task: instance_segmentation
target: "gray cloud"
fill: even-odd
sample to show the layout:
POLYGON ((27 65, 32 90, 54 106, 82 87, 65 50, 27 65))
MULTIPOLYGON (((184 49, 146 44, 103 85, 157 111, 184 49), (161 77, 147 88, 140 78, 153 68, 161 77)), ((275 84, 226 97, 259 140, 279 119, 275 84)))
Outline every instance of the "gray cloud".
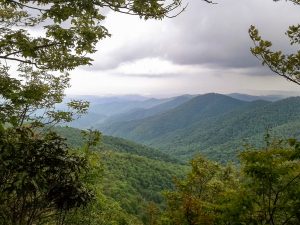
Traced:
POLYGON ((159 79, 172 78, 181 76, 183 74, 167 74, 169 73, 161 75, 145 74, 137 74, 133 75, 125 74, 115 73, 111 75, 122 77, 131 77, 131 78, 135 76, 141 78, 159 79))
POLYGON ((283 34, 281 32, 285 30, 290 21, 298 22, 292 18, 298 13, 296 7, 291 13, 290 8, 286 3, 276 4, 271 1, 251 0, 241 0, 237 1, 231 0, 220 2, 218 6, 206 5, 200 8, 195 4, 191 5, 190 10, 187 14, 182 16, 181 27, 181 32, 177 43, 182 43, 181 48, 172 48, 167 50, 170 54, 170 58, 178 63, 185 64, 201 64, 206 63, 224 67, 245 68, 258 66, 258 61, 251 54, 249 49, 252 45, 251 41, 248 35, 248 30, 251 24, 256 24, 266 36, 271 37, 274 42, 286 50, 288 46, 287 42, 282 41, 283 34), (277 20, 280 14, 286 14, 287 10, 292 15, 287 19, 277 20), (274 30, 274 21, 276 21, 276 26, 274 30))
MULTIPOLYGON (((260 62, 250 53, 251 41, 248 35, 248 29, 251 24, 256 24, 261 31, 263 36, 273 41, 276 48, 289 50, 288 40, 284 38, 284 33, 288 25, 296 23, 298 15, 297 7, 285 2, 281 2, 275 3, 271 0, 267 0, 263 1, 259 0, 219 0, 217 5, 210 5, 198 0, 190 0, 188 9, 175 19, 159 21, 157 30, 151 26, 152 31, 148 32, 151 37, 140 36, 125 43, 120 47, 101 55, 101 45, 99 54, 96 56, 93 70, 102 70, 116 68, 120 63, 127 62, 149 57, 160 57, 169 60, 175 64, 186 65, 205 65, 209 67, 234 68, 251 68, 260 67, 260 62)), ((140 32, 128 24, 127 32, 140 32)), ((109 39, 105 43, 107 44, 111 43, 109 39)), ((258 72, 262 72, 258 69, 254 70, 258 72)))

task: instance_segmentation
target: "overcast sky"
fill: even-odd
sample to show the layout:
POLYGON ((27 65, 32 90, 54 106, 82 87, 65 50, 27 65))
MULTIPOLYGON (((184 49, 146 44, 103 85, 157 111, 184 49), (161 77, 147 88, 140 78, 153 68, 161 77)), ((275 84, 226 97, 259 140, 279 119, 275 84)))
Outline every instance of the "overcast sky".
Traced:
POLYGON ((189 4, 187 10, 175 18, 158 21, 147 21, 141 20, 137 17, 109 12, 104 24, 113 36, 99 43, 97 52, 94 56, 94 66, 82 67, 72 72, 72 87, 66 93, 71 94, 111 95, 128 94, 134 94, 158 96, 168 96, 184 94, 192 94, 212 92, 226 93, 239 92, 253 94, 267 94, 276 91, 300 91, 300 87, 272 74, 267 68, 263 68, 258 60, 250 53, 251 41, 248 35, 248 30, 251 24, 256 25, 259 29, 263 37, 272 41, 275 49, 284 49, 288 52, 294 50, 289 47, 287 38, 284 34, 288 26, 299 22, 299 12, 300 8, 284 1, 275 3, 271 0, 217 0, 217 5, 207 4, 200 0, 186 0, 189 4))

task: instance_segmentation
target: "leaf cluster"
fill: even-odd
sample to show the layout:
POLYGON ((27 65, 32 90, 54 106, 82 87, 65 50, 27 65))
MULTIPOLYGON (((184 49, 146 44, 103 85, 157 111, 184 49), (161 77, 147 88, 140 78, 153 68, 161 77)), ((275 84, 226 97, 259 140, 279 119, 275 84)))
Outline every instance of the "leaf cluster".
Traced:
POLYGON ((87 168, 87 162, 85 158, 70 153, 65 141, 54 133, 49 133, 44 136, 38 135, 28 128, 8 129, 2 128, 0 138, 0 224, 24 225, 22 224, 41 224, 48 221, 58 221, 60 223, 66 212, 74 208, 87 205, 93 198, 93 194, 89 188, 82 182, 81 175, 87 168))
POLYGON ((268 136, 267 147, 258 149, 249 146, 241 155, 241 168, 239 169, 229 166, 224 167, 212 162, 206 160, 200 157, 191 161, 192 171, 185 180, 178 181, 176 191, 167 193, 166 196, 168 204, 167 210, 162 218, 162 224, 186 224, 190 225, 211 224, 237 225, 244 224, 258 224, 265 225, 276 224, 285 225, 283 224, 294 225, 299 224, 300 220, 300 184, 300 142, 294 139, 284 140, 270 140, 268 136))
MULTIPOLYGON (((252 54, 258 58, 262 63, 264 65, 268 66, 272 72, 287 79, 288 80, 299 85, 300 85, 300 52, 299 50, 294 53, 290 54, 285 54, 281 51, 275 51, 271 49, 272 45, 272 42, 265 40, 261 37, 257 28, 252 25, 249 30, 249 34, 255 46, 251 48, 252 54)), ((300 45, 300 25, 290 25, 286 33, 286 34, 290 40, 291 45, 300 45)), ((300 5, 300 0, 289 0, 296 5, 300 5)))
POLYGON ((69 122, 73 120, 76 115, 80 115, 86 113, 89 103, 84 101, 74 100, 68 103, 68 110, 60 110, 56 109, 57 105, 63 101, 64 96, 64 91, 69 85, 69 76, 67 73, 56 76, 48 73, 47 71, 35 69, 25 64, 21 64, 18 70, 19 74, 18 78, 11 77, 9 73, 9 68, 3 65, 0 65, 0 97, 1 101, 0 108, 0 121, 11 125, 15 127, 30 123, 31 125, 36 127, 63 122, 69 122))
POLYGON ((160 19, 170 16, 175 16, 183 10, 181 6, 181 0, 168 1, 164 0, 90 0, 83 1, 79 0, 66 1, 45 0, 3 0, 0 4, 0 59, 10 60, 34 65, 39 68, 54 70, 71 70, 78 66, 90 64, 92 60, 88 55, 95 52, 97 42, 104 38, 110 36, 106 28, 101 24, 105 17, 102 13, 103 9, 107 8, 117 12, 133 15, 137 15, 144 19, 160 19), (30 27, 38 27, 43 28, 43 34, 39 36, 33 36, 30 32, 30 27), (178 9, 178 12, 172 15, 169 14, 178 9))

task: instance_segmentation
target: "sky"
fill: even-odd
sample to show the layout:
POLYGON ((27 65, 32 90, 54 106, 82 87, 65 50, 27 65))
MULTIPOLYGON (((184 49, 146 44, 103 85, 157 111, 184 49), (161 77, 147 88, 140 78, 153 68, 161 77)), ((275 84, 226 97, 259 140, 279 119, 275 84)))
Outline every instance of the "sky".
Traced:
POLYGON ((256 25, 264 39, 271 40, 276 50, 282 49, 288 53, 298 49, 290 48, 288 39, 284 33, 290 25, 299 23, 299 7, 285 1, 277 2, 270 0, 215 0, 218 4, 208 4, 200 0, 184 0, 184 4, 188 3, 187 9, 182 13, 173 19, 153 20, 142 20, 135 16, 107 12, 105 21, 103 25, 107 27, 112 36, 100 42, 97 46, 97 52, 92 56, 94 61, 92 66, 81 67, 71 72, 71 88, 67 90, 67 94, 78 95, 113 95, 136 94, 148 96, 173 96, 183 94, 199 94, 211 92, 226 93, 268 94, 287 93, 300 93, 300 87, 280 77, 275 75, 262 65, 250 52, 250 48, 253 44, 248 34, 249 25, 256 25))

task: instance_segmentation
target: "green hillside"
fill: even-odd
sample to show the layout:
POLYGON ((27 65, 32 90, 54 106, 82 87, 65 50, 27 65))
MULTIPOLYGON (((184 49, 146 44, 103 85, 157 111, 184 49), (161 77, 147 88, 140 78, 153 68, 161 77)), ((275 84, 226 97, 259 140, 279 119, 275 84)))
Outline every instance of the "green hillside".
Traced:
POLYGON ((184 159, 188 159, 199 152, 203 153, 212 159, 222 161, 235 160, 236 152, 247 142, 257 145, 261 145, 263 138, 262 138, 267 129, 271 129, 273 134, 277 136, 294 137, 299 137, 300 105, 300 97, 294 97, 272 102, 260 100, 251 102, 245 102, 230 98, 231 97, 215 94, 208 94, 206 95, 198 96, 174 109, 162 114, 141 120, 120 123, 114 124, 109 127, 104 129, 104 132, 111 135, 124 137, 159 149, 177 158, 184 159))
MULTIPOLYGON (((169 162, 179 163, 180 161, 175 158, 168 155, 154 148, 149 147, 145 145, 135 143, 135 142, 131 141, 121 138, 103 135, 101 138, 101 141, 96 150, 103 151, 111 151, 123 153, 129 153, 137 155, 146 157, 150 159, 156 159, 164 161, 169 162)), ((66 138, 69 145, 76 148, 83 146, 84 142, 82 131, 78 129, 70 127, 63 127, 60 126, 52 128, 63 137, 66 138)))
POLYGON ((161 137, 161 136, 178 129, 182 129, 192 125, 197 121, 207 120, 209 118, 229 112, 238 107, 245 105, 248 103, 218 94, 207 94, 192 98, 191 100, 173 109, 162 114, 141 120, 111 124, 103 129, 104 133, 115 136, 119 136, 143 143, 149 143, 149 140, 161 137))
MULTIPOLYGON (((149 204, 153 203, 157 204, 160 208, 164 208, 164 204, 162 194, 162 190, 172 190, 174 187, 174 177, 182 178, 187 172, 189 168, 188 166, 178 163, 178 161, 154 149, 119 138, 103 136, 100 145, 93 150, 100 152, 101 161, 103 168, 102 182, 101 188, 104 200, 118 208, 123 214, 123 219, 136 221, 129 224, 138 224, 138 221, 142 221, 146 215, 146 211, 149 204)), ((81 134, 81 130, 69 127, 55 127, 54 130, 67 139, 68 143, 73 147, 77 148, 83 145, 84 141, 81 134)), ((105 204, 104 207, 108 214, 112 211, 106 208, 105 204)))
POLYGON ((131 215, 137 216, 139 219, 143 220, 147 206, 152 202, 156 203, 160 208, 164 208, 164 203, 162 193, 163 190, 172 190, 174 187, 174 177, 181 178, 188 172, 188 166, 181 165, 147 158, 127 153, 120 153, 109 151, 101 152, 102 161, 104 165, 103 186, 103 193, 116 201, 120 203, 120 205, 125 211, 131 215))
POLYGON ((201 152, 216 160, 225 161, 234 159, 238 150, 242 148, 242 144, 248 142, 257 145, 261 145, 263 141, 263 136, 267 129, 271 129, 274 135, 280 137, 299 137, 299 127, 300 117, 299 113, 300 109, 300 98, 296 97, 283 100, 272 103, 262 102, 253 102, 249 105, 227 114, 205 121, 198 122, 184 130, 179 130, 157 139, 153 140, 149 144, 164 149, 168 152, 172 152, 179 157, 184 158, 189 158, 197 152, 201 152))

